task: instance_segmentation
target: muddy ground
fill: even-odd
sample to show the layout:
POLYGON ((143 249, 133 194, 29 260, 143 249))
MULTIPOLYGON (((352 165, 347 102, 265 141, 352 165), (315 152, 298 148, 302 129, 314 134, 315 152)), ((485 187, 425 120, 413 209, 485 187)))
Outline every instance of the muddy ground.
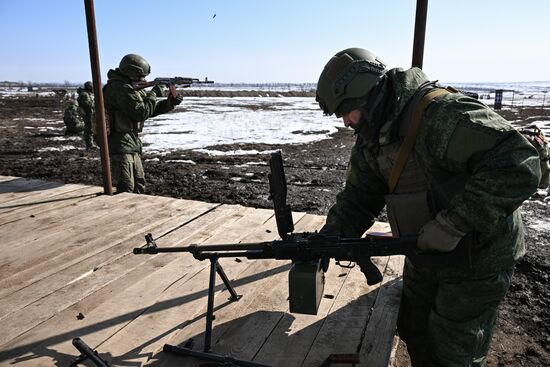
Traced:
MULTIPOLYGON (((550 224, 548 217, 550 210, 543 190, 522 205, 525 224, 528 253, 518 264, 512 285, 502 305, 488 361, 488 366, 550 366, 550 291, 548 285, 550 265, 550 224)), ((61 102, 56 97, 0 97, 0 174, 67 183, 102 185, 99 150, 86 151, 80 137, 64 137, 61 102)), ((147 179, 146 194, 267 208, 271 208, 267 192, 267 156, 261 155, 213 157, 191 151, 180 151, 164 155, 144 154, 144 162, 147 179)), ((284 145, 282 149, 288 186, 288 197, 293 210, 325 215, 332 204, 337 192, 341 189, 350 149, 354 141, 352 131, 342 129, 331 139, 305 145, 284 145)), ((550 120, 550 110, 526 109, 501 112, 508 119, 530 122, 545 114, 544 118, 550 120)), ((400 347, 396 365, 407 366, 406 354, 400 347)), ((261 151, 280 148, 259 144, 245 148, 261 151)), ((236 150, 243 146, 216 147, 216 150, 236 150)))

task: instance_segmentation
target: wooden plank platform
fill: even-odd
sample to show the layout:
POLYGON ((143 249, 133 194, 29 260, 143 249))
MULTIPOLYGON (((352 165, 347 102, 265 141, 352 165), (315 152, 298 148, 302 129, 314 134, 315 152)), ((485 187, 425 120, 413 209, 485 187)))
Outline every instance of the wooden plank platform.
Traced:
MULTIPOLYGON (((254 242, 277 239, 276 224, 271 210, 126 193, 113 196, 102 195, 102 188, 82 185, 67 185, 0 175, 0 230, 2 255, 0 264, 0 366, 67 366, 79 354, 70 341, 78 336, 114 366, 196 366, 206 362, 162 352, 163 344, 182 345, 192 337, 195 341, 195 349, 202 350, 207 302, 209 263, 197 261, 189 254, 132 255, 132 249, 144 244, 144 235, 151 232, 161 247, 208 243, 254 242)), ((216 286, 215 317, 212 333, 212 349, 216 353, 271 366, 319 366, 332 353, 360 353, 361 366, 388 366, 400 298, 403 257, 375 258, 385 280, 377 286, 368 286, 358 267, 346 270, 332 263, 326 275, 325 293, 317 316, 292 314, 288 310, 288 261, 235 259, 223 258, 220 262, 236 290, 243 297, 237 302, 228 302, 228 292, 219 279, 216 286)), ((315 231, 323 225, 325 217, 294 212, 296 231, 315 231)), ((384 224, 378 224, 377 230, 385 230, 384 224)))

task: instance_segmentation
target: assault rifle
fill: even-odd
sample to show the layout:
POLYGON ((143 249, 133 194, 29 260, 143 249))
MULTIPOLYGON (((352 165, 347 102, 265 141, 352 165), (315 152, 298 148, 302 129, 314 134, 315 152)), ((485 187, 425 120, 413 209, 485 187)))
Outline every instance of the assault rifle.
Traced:
MULTIPOLYGON (((278 232, 281 239, 255 243, 201 245, 195 244, 182 247, 158 247, 151 233, 145 236, 146 245, 133 250, 133 254, 150 254, 184 252, 190 253, 198 260, 210 260, 211 264, 204 349, 205 353, 201 356, 207 359, 210 354, 210 343, 213 314, 213 304, 216 273, 220 276, 230 294, 230 301, 236 301, 241 297, 236 293, 218 261, 219 258, 232 257, 245 257, 249 259, 264 259, 293 260, 293 266, 289 274, 289 292, 290 312, 316 314, 324 287, 324 274, 327 270, 330 259, 336 260, 336 264, 343 267, 351 267, 353 262, 359 264, 370 286, 382 282, 382 274, 372 262, 370 257, 377 256, 405 255, 416 265, 432 265, 436 266, 468 264, 469 258, 469 240, 464 240, 450 253, 419 253, 416 247, 417 237, 413 236, 397 238, 377 235, 368 235, 362 238, 348 238, 315 232, 293 233, 294 228, 291 207, 286 203, 287 189, 281 153, 277 152, 271 154, 269 180, 270 198, 273 202, 278 232)), ((164 350, 182 354, 198 356, 201 352, 192 351, 188 348, 166 345, 164 350)), ((249 367, 255 364, 241 364, 249 367)))
POLYGON ((186 88, 190 87, 194 84, 210 84, 215 82, 207 79, 201 80, 197 78, 183 77, 158 77, 151 81, 134 82, 132 85, 135 90, 140 90, 148 87, 152 87, 158 85, 162 85, 168 87, 172 97, 176 97, 176 85, 182 88, 186 88))

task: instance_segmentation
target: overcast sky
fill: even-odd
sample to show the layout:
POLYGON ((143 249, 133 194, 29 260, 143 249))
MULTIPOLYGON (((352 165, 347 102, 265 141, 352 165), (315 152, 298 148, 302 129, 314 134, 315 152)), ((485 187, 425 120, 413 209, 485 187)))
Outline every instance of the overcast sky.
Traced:
MULTIPOLYGON (((218 82, 316 82, 324 65, 333 54, 347 47, 361 47, 369 49, 386 61, 389 67, 409 67, 411 63, 416 1, 412 0, 278 0, 94 0, 103 83, 109 69, 117 66, 122 56, 128 53, 139 53, 152 64, 152 76, 176 76, 207 77, 218 82)), ((448 82, 550 81, 550 1, 546 0, 429 0, 424 60, 424 69, 430 78, 448 82)), ((91 79, 85 17, 84 0, 0 0, 0 80, 47 82, 79 82, 91 79)))

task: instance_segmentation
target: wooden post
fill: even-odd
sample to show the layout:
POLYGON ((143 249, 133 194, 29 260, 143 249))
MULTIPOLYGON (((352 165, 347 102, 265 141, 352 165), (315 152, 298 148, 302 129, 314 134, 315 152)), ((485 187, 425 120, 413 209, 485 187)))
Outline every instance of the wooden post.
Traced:
POLYGON ((428 0, 417 0, 415 23, 414 41, 413 46, 412 66, 414 67, 423 68, 423 60, 424 48, 425 36, 427 13, 428 4, 428 0))
POLYGON ((98 49, 97 38, 95 23, 95 16, 93 0, 84 0, 90 57, 92 75, 95 101, 95 116, 97 124, 103 174, 104 193, 108 195, 113 195, 112 187, 109 154, 107 140, 107 133, 105 119, 104 101, 103 98, 98 49))

